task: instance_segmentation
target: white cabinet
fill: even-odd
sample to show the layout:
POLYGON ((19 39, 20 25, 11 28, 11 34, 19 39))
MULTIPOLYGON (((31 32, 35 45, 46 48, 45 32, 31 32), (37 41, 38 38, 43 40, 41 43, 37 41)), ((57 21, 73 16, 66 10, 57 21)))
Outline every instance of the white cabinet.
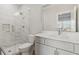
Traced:
POLYGON ((63 50, 57 49, 58 54, 61 55, 76 55, 74 53, 68 52, 63 50))
POLYGON ((50 47, 50 55, 57 55, 56 50, 56 48, 52 47, 50 47))
POLYGON ((60 41, 52 39, 45 38, 39 37, 35 43, 35 54, 38 55, 74 55, 78 53, 79 53, 79 45, 77 44, 76 43, 74 47, 73 43, 65 42, 64 41, 60 41), (75 51, 75 52, 74 53, 74 51, 75 51))
POLYGON ((53 47, 59 48, 73 52, 73 44, 71 43, 59 41, 51 39, 52 40, 48 39, 46 41, 45 39, 45 44, 53 47))
POLYGON ((38 55, 76 55, 73 53, 69 52, 59 49, 52 47, 48 46, 38 43, 36 43, 35 46, 36 47, 35 50, 35 54, 38 55))
POLYGON ((38 43, 35 45, 36 49, 36 55, 49 55, 50 53, 50 48, 44 45, 38 43))
POLYGON ((79 54, 79 44, 75 44, 75 48, 74 46, 75 50, 76 51, 74 52, 79 54))
POLYGON ((54 51, 57 49, 53 48, 52 48, 48 46, 42 44, 36 43, 35 45, 36 49, 35 47, 36 51, 35 49, 36 53, 35 51, 36 55, 54 55, 54 51))

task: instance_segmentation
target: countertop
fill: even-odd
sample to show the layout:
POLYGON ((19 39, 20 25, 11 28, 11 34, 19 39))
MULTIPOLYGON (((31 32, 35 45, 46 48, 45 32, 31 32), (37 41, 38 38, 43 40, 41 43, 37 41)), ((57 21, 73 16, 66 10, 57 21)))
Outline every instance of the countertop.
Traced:
POLYGON ((64 32, 59 35, 58 36, 58 32, 56 31, 44 31, 42 32, 37 34, 34 36, 41 37, 50 39, 57 40, 67 42, 69 42, 79 44, 79 33, 73 32, 64 32))

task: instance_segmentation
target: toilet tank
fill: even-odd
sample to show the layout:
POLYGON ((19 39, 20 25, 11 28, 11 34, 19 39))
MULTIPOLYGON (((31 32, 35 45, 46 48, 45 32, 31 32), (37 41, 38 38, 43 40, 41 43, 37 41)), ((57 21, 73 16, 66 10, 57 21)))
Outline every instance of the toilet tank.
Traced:
POLYGON ((32 43, 35 41, 35 36, 31 34, 30 36, 29 34, 28 40, 31 44, 32 43))

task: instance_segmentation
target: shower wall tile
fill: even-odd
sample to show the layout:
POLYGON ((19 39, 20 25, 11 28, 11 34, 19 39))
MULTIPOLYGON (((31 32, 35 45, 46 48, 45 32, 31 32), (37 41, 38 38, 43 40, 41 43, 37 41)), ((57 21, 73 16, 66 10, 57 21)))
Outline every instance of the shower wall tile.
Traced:
POLYGON ((16 6, 9 4, 0 4, 0 25, 1 23, 0 28, 0 46, 3 46, 1 47, 5 46, 4 47, 9 46, 10 46, 20 43, 27 42, 28 41, 28 37, 29 33, 32 34, 34 34, 40 32, 42 28, 40 27, 42 26, 41 21, 41 6, 39 5, 23 5, 21 10, 22 10, 24 14, 24 15, 22 16, 26 18, 22 19, 21 16, 15 16, 15 13, 19 10, 17 10, 16 6), (7 24, 14 25, 14 32, 10 31, 11 32, 2 32, 1 29, 2 29, 1 26, 3 24, 7 24), (32 9, 31 10, 30 15, 29 17, 28 8, 32 9), (22 26, 25 26, 25 29, 23 30, 22 26))

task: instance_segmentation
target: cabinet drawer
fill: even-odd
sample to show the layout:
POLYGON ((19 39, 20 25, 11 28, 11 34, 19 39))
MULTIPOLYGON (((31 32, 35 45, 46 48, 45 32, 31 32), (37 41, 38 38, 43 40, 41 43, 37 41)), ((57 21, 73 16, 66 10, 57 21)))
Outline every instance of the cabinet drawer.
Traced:
POLYGON ((57 49, 58 54, 61 55, 76 55, 74 53, 68 52, 63 50, 57 49))
POLYGON ((75 44, 75 48, 74 46, 75 50, 76 51, 74 52, 79 54, 79 44, 75 44))
POLYGON ((38 55, 39 53, 39 43, 35 43, 35 54, 38 55))
POLYGON ((44 42, 45 38, 37 37, 36 38, 36 43, 40 43, 44 44, 44 42))
POLYGON ((47 39, 46 41, 45 39, 45 44, 51 46, 55 46, 53 47, 59 48, 73 52, 73 44, 71 43, 65 42, 54 40, 47 39))

